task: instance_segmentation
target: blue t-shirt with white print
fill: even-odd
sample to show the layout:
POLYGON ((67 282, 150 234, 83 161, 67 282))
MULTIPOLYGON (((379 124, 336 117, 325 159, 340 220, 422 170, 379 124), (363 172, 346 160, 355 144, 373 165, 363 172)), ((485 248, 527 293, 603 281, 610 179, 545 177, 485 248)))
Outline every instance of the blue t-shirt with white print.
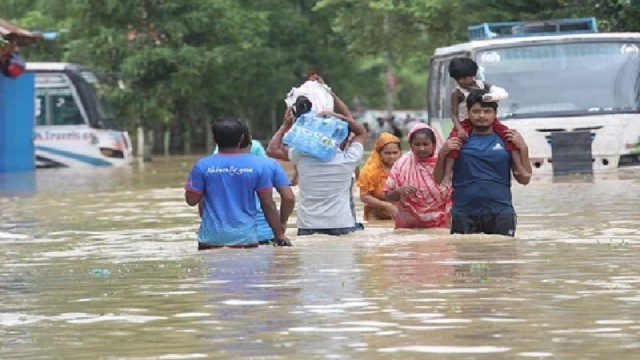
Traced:
POLYGON ((202 194, 203 212, 200 227, 198 233, 198 240, 204 243, 216 245, 246 245, 258 243, 258 229, 256 216, 257 212, 255 198, 256 192, 267 191, 272 188, 271 163, 269 159, 249 154, 217 154, 198 160, 190 172, 185 190, 193 193, 202 194))
MULTIPOLYGON (((275 237, 271 228, 266 220, 258 195, 256 194, 255 198, 257 211, 256 214, 258 225, 258 237, 259 241, 271 240, 275 237)), ((282 167, 275 159, 268 159, 271 163, 272 177, 272 181, 273 187, 278 188, 285 186, 290 186, 291 182, 282 168, 282 167)), ((257 156, 266 157, 266 151, 260 142, 256 140, 252 140, 252 141, 249 153, 257 156)), ((218 147, 216 146, 213 153, 218 154, 218 147)))

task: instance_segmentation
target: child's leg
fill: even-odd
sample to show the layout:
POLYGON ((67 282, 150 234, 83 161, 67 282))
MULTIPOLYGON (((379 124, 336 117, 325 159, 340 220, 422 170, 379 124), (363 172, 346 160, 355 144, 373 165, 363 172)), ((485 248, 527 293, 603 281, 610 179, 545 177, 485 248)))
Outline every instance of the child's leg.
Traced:
POLYGON ((454 126, 451 131, 448 137, 449 138, 453 138, 458 137, 458 132, 456 127, 454 126))
MULTIPOLYGON (((453 159, 457 159, 459 155, 459 150, 451 150, 447 155, 448 157, 453 159)), ((453 138, 457 137, 457 132, 455 128, 454 128, 451 133, 450 132, 449 138, 453 138), (455 135, 454 133, 455 131, 455 135)))
MULTIPOLYGON (((460 122, 460 123, 463 128, 468 134, 471 130, 472 125, 468 119, 466 119, 460 122)), ((459 156, 459 152, 458 150, 454 150, 449 152, 448 157, 454 159, 455 159, 459 156)), ((458 137, 458 132, 456 128, 454 127, 450 133, 449 137, 447 138, 451 138, 458 137)))
POLYGON ((469 119, 465 119, 460 122, 460 123, 462 127, 468 135, 472 130, 472 125, 469 119))

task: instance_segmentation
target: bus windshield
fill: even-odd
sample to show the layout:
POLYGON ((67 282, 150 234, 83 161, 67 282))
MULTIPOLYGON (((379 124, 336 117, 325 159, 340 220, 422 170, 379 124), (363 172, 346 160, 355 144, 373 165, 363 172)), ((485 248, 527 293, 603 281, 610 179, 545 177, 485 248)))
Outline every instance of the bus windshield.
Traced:
POLYGON ((91 101, 95 104, 95 110, 99 119, 100 126, 106 128, 112 128, 114 125, 114 118, 113 111, 110 105, 102 95, 101 97, 101 85, 96 75, 89 71, 83 70, 79 73, 89 86, 82 84, 80 86, 85 88, 87 96, 91 97, 91 101))
POLYGON ((625 113, 640 112, 640 42, 581 42, 548 44, 502 48, 480 51, 475 56, 480 67, 478 78, 506 89, 510 98, 500 103, 499 118, 504 119, 581 115, 603 113, 625 113))

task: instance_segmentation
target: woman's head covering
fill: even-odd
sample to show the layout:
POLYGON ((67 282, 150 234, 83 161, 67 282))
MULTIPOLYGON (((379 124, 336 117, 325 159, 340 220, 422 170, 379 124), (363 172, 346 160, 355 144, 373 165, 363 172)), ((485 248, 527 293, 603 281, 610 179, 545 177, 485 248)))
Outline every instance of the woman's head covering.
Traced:
POLYGON ((258 140, 252 139, 250 151, 250 155, 251 154, 258 156, 266 157, 267 155, 265 150, 262 144, 258 140))
POLYGON ((437 163, 438 151, 443 146, 444 141, 440 134, 434 129, 430 126, 423 123, 419 123, 415 125, 410 129, 408 136, 409 144, 410 146, 410 139, 417 131, 425 129, 432 131, 435 137, 436 141, 433 154, 430 158, 426 159, 420 159, 420 161, 425 161, 432 162, 434 165, 436 161, 437 163))
POLYGON ((395 143, 400 144, 400 139, 391 133, 387 132, 382 132, 384 133, 381 133, 374 146, 374 150, 379 154, 379 153, 385 145, 392 143, 395 143))
MULTIPOLYGON (((384 199, 384 194, 383 187, 387 178, 388 172, 384 165, 380 154, 381 150, 385 145, 393 143, 400 144, 400 139, 389 132, 383 132, 379 137, 374 146, 374 149, 368 159, 360 174, 358 182, 361 194, 367 193, 379 199, 384 199)), ((369 207, 365 204, 364 216, 366 221, 368 219, 369 207)))

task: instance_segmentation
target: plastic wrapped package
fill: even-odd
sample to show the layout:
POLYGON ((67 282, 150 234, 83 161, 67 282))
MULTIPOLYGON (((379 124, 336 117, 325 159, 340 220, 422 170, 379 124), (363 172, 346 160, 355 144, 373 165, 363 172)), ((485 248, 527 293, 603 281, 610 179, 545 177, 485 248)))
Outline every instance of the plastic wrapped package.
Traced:
POLYGON ((349 132, 348 124, 345 122, 335 117, 328 117, 318 116, 316 112, 312 110, 300 116, 296 121, 293 126, 283 137, 283 142, 289 146, 308 155, 324 161, 329 161, 334 157, 339 146, 343 142, 347 139, 349 132))

